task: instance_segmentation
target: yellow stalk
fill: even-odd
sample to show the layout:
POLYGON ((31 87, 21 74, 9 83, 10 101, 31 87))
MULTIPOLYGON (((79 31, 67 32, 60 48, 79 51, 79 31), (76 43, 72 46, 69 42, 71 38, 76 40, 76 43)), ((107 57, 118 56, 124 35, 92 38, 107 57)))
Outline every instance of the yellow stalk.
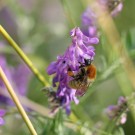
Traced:
MULTIPOLYGON (((106 35, 106 36, 112 47, 111 52, 113 52, 118 57, 122 59, 123 60, 122 65, 124 69, 126 72, 127 78, 124 78, 128 80, 129 79, 131 83, 133 88, 135 89, 135 69, 134 64, 130 58, 126 49, 125 50, 125 45, 121 40, 121 38, 119 32, 118 32, 113 20, 109 13, 101 8, 100 5, 97 4, 94 8, 94 12, 95 10, 98 16, 98 23, 101 28, 106 35)), ((124 84, 123 86, 123 78, 121 77, 119 77, 118 80, 119 83, 125 96, 127 96, 131 95, 132 91, 133 93, 134 91, 135 90, 131 89, 131 85, 130 85, 128 86, 124 81, 124 84), (123 88, 124 85, 126 86, 131 90, 129 91, 125 90, 124 86, 123 88), (130 88, 128 87, 130 86, 130 88)), ((135 123, 135 116, 134 112, 132 108, 130 108, 134 121, 135 123)), ((118 76, 117 73, 116 76, 118 76)), ((129 102, 128 105, 130 104, 129 102)))
POLYGON ((108 12, 107 11, 103 11, 101 7, 99 6, 101 5, 96 5, 95 8, 95 10, 98 16, 98 22, 104 33, 105 33, 107 38, 108 38, 108 40, 112 46, 112 48, 111 53, 113 51, 118 57, 123 58, 121 59, 125 62, 122 63, 125 70, 127 74, 130 81, 131 81, 132 85, 134 88, 135 90, 135 70, 134 65, 127 52, 125 48, 124 49, 125 45, 121 40, 121 38, 119 34, 112 18, 108 12))
MULTIPOLYGON (((2 34, 13 48, 23 60, 27 65, 30 69, 35 75, 41 83, 45 86, 49 86, 49 84, 42 75, 41 73, 40 75, 40 73, 35 67, 33 64, 21 49, 17 43, 13 40, 3 27, 0 25, 0 33, 2 33, 2 34)), ((77 121, 77 118, 73 112, 70 118, 72 120, 75 122, 77 121)), ((35 109, 35 108, 34 106, 35 111, 37 111, 37 112, 39 111, 35 109)), ((42 112, 38 112, 42 114, 44 113, 42 112)), ((49 112, 48 109, 47 112, 49 112)), ((72 128, 70 126, 68 127, 72 128)), ((68 124, 67 125, 71 125, 69 124, 68 124)))
POLYGON ((17 43, 13 40, 3 27, 0 25, 0 33, 2 33, 2 34, 6 39, 9 43, 15 50, 18 54, 20 56, 30 69, 40 81, 44 86, 48 86, 49 84, 42 75, 42 73, 41 75, 39 71, 38 71, 30 60, 21 49, 17 43))
POLYGON ((15 104, 16 104, 17 108, 25 122, 30 131, 32 135, 37 135, 37 134, 32 124, 27 115, 20 102, 11 85, 6 77, 6 76, 3 71, 1 67, 0 68, 0 76, 4 83, 8 91, 8 92, 10 95, 15 104))

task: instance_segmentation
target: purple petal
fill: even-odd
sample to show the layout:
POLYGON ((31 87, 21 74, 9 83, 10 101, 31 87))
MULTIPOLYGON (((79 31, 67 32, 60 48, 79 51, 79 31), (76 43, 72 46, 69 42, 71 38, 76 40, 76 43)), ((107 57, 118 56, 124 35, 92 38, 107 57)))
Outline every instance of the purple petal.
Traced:
POLYGON ((127 103, 127 101, 125 97, 121 96, 120 98, 119 96, 118 103, 119 106, 126 104, 124 103, 127 103))
POLYGON ((47 69, 47 73, 50 75, 55 73, 56 71, 56 62, 52 62, 48 67, 47 69))
POLYGON ((90 44, 98 44, 99 43, 99 39, 95 37, 94 38, 90 38, 89 41, 90 44))
POLYGON ((2 109, 0 109, 0 117, 4 116, 6 112, 6 110, 2 109))
POLYGON ((125 124, 127 120, 127 114, 123 113, 121 116, 120 120, 120 124, 125 124))
POLYGON ((70 32, 70 36, 73 37, 76 35, 76 28, 72 29, 70 32))
POLYGON ((15 68, 12 74, 13 74, 12 77, 13 75, 12 79, 13 79, 16 86, 16 90, 18 90, 18 93, 23 96, 26 95, 28 83, 30 79, 31 73, 29 69, 29 68, 22 64, 19 64, 18 67, 15 68))
POLYGON ((112 119, 116 116, 118 111, 119 111, 119 107, 116 105, 111 105, 106 109, 106 113, 110 119, 112 119))
MULTIPOLYGON (((89 33, 88 37, 93 37, 97 36, 97 30, 96 26, 92 26, 87 28, 88 29, 88 33, 89 33)), ((87 35, 86 34, 86 36, 87 36, 87 35)))
POLYGON ((0 117, 0 126, 4 125, 5 123, 4 119, 0 117))
POLYGON ((68 105, 64 108, 66 109, 66 113, 68 116, 71 112, 71 109, 70 105, 68 105))

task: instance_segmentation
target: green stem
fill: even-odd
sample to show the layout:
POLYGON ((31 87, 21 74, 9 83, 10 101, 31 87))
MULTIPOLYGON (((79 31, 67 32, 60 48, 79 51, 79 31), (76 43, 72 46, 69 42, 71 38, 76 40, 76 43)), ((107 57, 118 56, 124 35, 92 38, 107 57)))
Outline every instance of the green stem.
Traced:
POLYGON ((9 43, 14 49, 23 60, 27 65, 30 69, 35 75, 41 83, 45 86, 49 86, 49 84, 42 75, 35 67, 31 61, 30 60, 21 49, 17 43, 13 40, 3 27, 0 25, 0 31, 2 34, 6 39, 9 43))
MULTIPOLYGON (((127 74, 127 76, 131 82, 131 83, 135 90, 135 76, 134 78, 135 74, 135 70, 134 65, 127 52, 125 48, 124 49, 125 45, 121 40, 121 38, 117 30, 113 20, 109 14, 109 13, 102 11, 102 8, 101 8, 97 6, 96 8, 95 6, 95 10, 99 17, 98 18, 98 23, 105 34, 111 46, 111 50, 109 51, 111 51, 110 55, 113 52, 116 56, 117 58, 121 58, 123 61, 122 65, 127 74)), ((110 58, 112 57, 110 56, 109 56, 110 58)))
MULTIPOLYGON (((2 34, 6 39, 9 43, 15 50, 27 65, 30 69, 35 75, 41 83, 45 86, 49 86, 49 84, 45 79, 40 73, 34 66, 33 64, 25 54, 19 47, 17 44, 10 36, 2 26, 0 24, 0 31, 2 34)), ((72 120, 76 119, 76 117, 73 113, 74 116, 70 119, 72 120)))
MULTIPOLYGON (((115 54, 117 59, 120 58, 123 60, 122 66, 124 70, 127 73, 123 76, 125 77, 118 77, 118 80, 121 87, 121 89, 125 96, 129 96, 133 91, 134 93, 135 85, 135 69, 133 61, 130 58, 128 54, 126 48, 125 50, 125 45, 121 40, 121 38, 112 18, 108 12, 106 10, 106 12, 100 8, 100 5, 97 5, 97 7, 95 7, 95 10, 98 16, 98 23, 106 36, 111 46, 110 48, 111 53, 110 54, 114 53, 115 54)), ((135 115, 132 109, 131 112, 131 113, 133 117, 135 123, 135 115)), ((111 57, 111 55, 109 55, 110 60, 112 60, 111 57)), ((129 102, 128 105, 130 104, 129 102)))
POLYGON ((11 85, 7 79, 1 67, 0 68, 0 77, 6 86, 8 91, 8 92, 12 98, 12 99, 14 102, 16 106, 22 117, 26 124, 29 129, 29 131, 30 131, 32 135, 37 135, 37 134, 30 120, 27 115, 20 102, 18 98, 11 85))

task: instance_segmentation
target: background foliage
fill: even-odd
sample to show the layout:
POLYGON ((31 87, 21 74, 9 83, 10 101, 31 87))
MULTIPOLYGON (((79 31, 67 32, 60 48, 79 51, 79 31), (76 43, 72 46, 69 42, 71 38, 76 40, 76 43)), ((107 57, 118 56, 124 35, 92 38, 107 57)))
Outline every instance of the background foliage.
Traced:
MULTIPOLYGON (((62 54, 71 42, 69 35, 70 30, 75 26, 80 26, 81 22, 81 15, 87 6, 87 2, 82 0, 38 0, 40 1, 32 0, 13 0, 11 1, 7 0, 5 1, 0 1, 0 23, 20 46, 35 65, 47 79, 51 83, 51 78, 47 75, 45 70, 51 61, 56 60, 57 55, 62 54)), ((123 95, 126 96, 125 93, 130 95, 129 90, 133 91, 134 90, 128 76, 123 68, 121 64, 121 58, 117 57, 115 53, 111 51, 111 46, 103 33, 100 39, 101 42, 96 47, 96 57, 94 61, 98 71, 96 80, 84 97, 80 98, 80 104, 76 106, 77 105, 72 104, 72 110, 76 117, 71 120, 61 111, 53 118, 46 117, 36 112, 30 112, 30 117, 34 126, 39 134, 44 135, 97 135, 104 134, 108 135, 112 127, 115 127, 111 134, 118 135, 131 135, 135 134, 134 123, 135 122, 130 112, 128 114, 128 118, 126 124, 119 126, 115 126, 115 123, 109 120, 104 112, 106 107, 111 104, 116 104, 118 97, 123 95), (66 126, 64 125, 65 122, 69 123, 74 125, 66 126), (72 127, 77 126, 77 129, 72 127)), ((124 46, 134 64, 135 57, 135 20, 134 16, 135 2, 134 0, 124 0, 124 7, 121 13, 114 19, 117 29, 121 36, 122 42, 126 44, 124 46)), ((0 132, 5 135, 19 134, 24 135, 29 134, 29 132, 15 108, 10 108, 10 113, 5 116, 6 124, 0 128, 0 132)), ((43 106, 48 108, 48 104, 46 96, 41 92, 42 86, 33 74, 28 87, 27 97, 33 101, 43 106)), ((5 49, 1 49, 0 52, 5 52, 9 64, 14 67, 16 58, 21 64, 22 61, 13 49, 0 37, 4 43, 5 49)))

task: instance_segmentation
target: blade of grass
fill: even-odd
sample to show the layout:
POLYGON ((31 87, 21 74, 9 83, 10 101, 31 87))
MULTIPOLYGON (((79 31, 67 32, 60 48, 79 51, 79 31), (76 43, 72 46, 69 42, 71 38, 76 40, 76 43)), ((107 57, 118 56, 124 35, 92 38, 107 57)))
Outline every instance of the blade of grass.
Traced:
MULTIPOLYGON (((135 68, 133 63, 128 54, 126 48, 125 50, 125 45, 121 40, 121 36, 120 38, 119 32, 118 32, 113 20, 108 11, 103 10, 103 9, 100 4, 99 6, 98 3, 94 8, 94 10, 96 13, 98 17, 97 20, 99 25, 106 36, 109 42, 112 47, 112 49, 110 49, 110 52, 114 52, 112 53, 116 54, 117 58, 121 58, 123 61, 122 65, 124 69, 124 70, 126 73, 126 77, 130 80, 131 84, 131 85, 135 90, 135 68)), ((123 88, 121 89, 125 96, 127 96, 131 95, 134 91, 132 88, 130 92, 125 92, 125 88, 124 90, 123 88)), ((135 124, 135 118, 133 110, 131 110, 131 111, 134 121, 135 124)), ((120 85, 123 85, 121 82, 120 85)), ((110 57, 111 60, 111 56, 107 56, 110 57)), ((130 104, 129 102, 128 104, 130 104)))
POLYGON ((30 60, 21 49, 17 43, 13 40, 3 27, 0 25, 0 33, 2 33, 2 34, 13 48, 23 60, 27 65, 30 69, 35 75, 41 83, 45 86, 49 86, 49 84, 46 79, 42 76, 42 74, 38 71, 30 60))
POLYGON ((16 106, 22 117, 28 128, 32 135, 37 135, 37 134, 30 120, 27 115, 20 102, 11 85, 6 77, 6 76, 3 71, 1 67, 0 68, 0 76, 4 83, 8 91, 8 92, 12 98, 12 99, 14 102, 16 106))
POLYGON ((131 82, 133 87, 135 88, 135 76, 134 78, 135 74, 135 70, 134 65, 127 52, 125 48, 124 42, 123 44, 120 37, 120 36, 114 23, 112 18, 107 11, 102 11, 101 7, 97 6, 96 8, 95 6, 95 11, 97 12, 98 18, 98 23, 101 28, 105 34, 108 39, 108 40, 112 46, 112 50, 109 50, 112 52, 113 51, 115 55, 116 53, 118 58, 122 58, 122 59, 124 62, 122 64, 124 68, 124 69, 126 72, 128 77, 131 82))
MULTIPOLYGON (((17 50, 16 51, 26 64, 35 75, 41 83, 45 86, 49 86, 49 82, 48 84, 47 80, 45 80, 44 75, 43 77, 41 73, 40 75, 40 72, 35 68, 33 64, 21 49, 17 44, 10 36, 2 26, 0 24, 0 33, 2 33, 2 34, 13 48, 13 49, 17 50)), ((31 107, 33 111, 34 109, 37 113, 38 112, 44 116, 46 116, 42 114, 44 113, 40 111, 39 112, 35 106, 34 108, 35 103, 30 101, 30 100, 23 98, 21 98, 24 103, 24 104, 29 103, 29 106, 31 106, 30 109, 31 107)), ((76 122, 77 118, 75 115, 76 114, 71 113, 71 115, 70 119, 75 122, 76 122)), ((43 111, 45 110, 40 106, 39 106, 36 104, 39 109, 40 107, 44 110, 43 111)), ((71 126, 70 126, 69 122, 67 125, 71 128, 73 127, 71 126)), ((49 112, 49 110, 46 111, 49 112)))

